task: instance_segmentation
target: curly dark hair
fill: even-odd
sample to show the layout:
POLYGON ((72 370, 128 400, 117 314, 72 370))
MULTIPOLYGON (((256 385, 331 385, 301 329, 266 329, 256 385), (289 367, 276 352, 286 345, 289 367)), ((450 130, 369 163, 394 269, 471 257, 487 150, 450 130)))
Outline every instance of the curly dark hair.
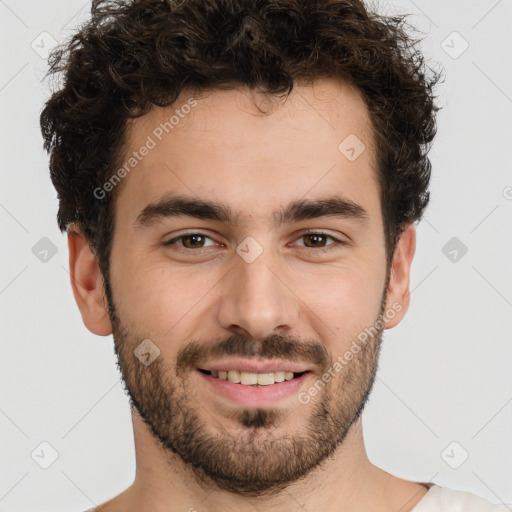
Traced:
POLYGON ((119 164, 125 142, 127 120, 146 114, 153 106, 166 107, 173 103, 185 87, 197 92, 248 86, 274 95, 290 94, 295 83, 310 83, 321 77, 340 77, 358 88, 368 109, 372 125, 387 253, 389 264, 400 235, 408 224, 420 219, 429 199, 430 162, 427 155, 436 132, 434 87, 442 75, 427 66, 416 41, 407 32, 411 27, 406 21, 406 15, 384 16, 370 10, 359 0, 92 0, 91 18, 69 40, 50 53, 48 74, 63 78, 61 86, 45 104, 40 118, 45 150, 50 153, 50 174, 59 198, 58 226, 64 232, 72 222, 81 228, 98 257, 103 276, 108 276, 116 199, 119 187, 99 201, 93 191, 106 183, 119 164))

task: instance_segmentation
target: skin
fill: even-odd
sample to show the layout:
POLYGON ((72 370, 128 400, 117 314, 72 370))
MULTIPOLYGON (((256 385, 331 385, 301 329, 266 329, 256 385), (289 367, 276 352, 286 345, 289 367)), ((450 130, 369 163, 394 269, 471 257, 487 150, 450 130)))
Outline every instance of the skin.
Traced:
MULTIPOLYGON (((397 326, 409 307, 409 272, 415 251, 415 225, 408 225, 400 237, 388 276, 385 243, 369 114, 356 89, 341 81, 322 79, 313 85, 297 85, 284 103, 243 88, 211 91, 197 99, 197 106, 119 184, 109 286, 114 300, 109 314, 104 281, 97 260, 77 225, 68 230, 72 289, 86 326, 94 335, 114 335, 119 361, 132 400, 135 398, 144 411, 132 410, 137 469, 133 485, 97 509, 107 512, 196 510, 201 512, 298 510, 410 511, 427 492, 426 484, 402 480, 374 466, 366 456, 360 415, 355 414, 371 389, 383 330, 397 326), (233 338, 239 349, 244 341, 257 350, 274 337, 277 344, 302 339, 326 355, 321 364, 299 351, 312 370, 301 389, 308 390, 363 331, 383 318, 383 328, 306 405, 293 396, 265 409, 259 418, 269 429, 253 423, 253 411, 214 393, 193 367, 177 371, 176 362, 182 350, 196 342, 200 354, 219 355, 221 341, 233 338), (256 476, 273 475, 272 467, 286 459, 291 469, 303 470, 303 478, 292 477, 281 486, 268 484, 253 495, 244 491, 246 483, 213 480, 208 474, 191 468, 183 456, 164 446, 141 416, 155 420, 154 426, 164 440, 177 441, 186 429, 179 411, 193 413, 197 432, 210 441, 229 437, 225 452, 215 452, 221 468, 227 453, 238 453, 236 472, 242 476, 249 466, 256 476), (145 206, 167 193, 209 199, 231 207, 238 216, 238 225, 183 216, 161 220, 146 229, 134 229, 136 218, 145 206), (367 210, 366 223, 354 218, 323 217, 272 226, 272 211, 298 199, 320 199, 339 193, 367 210), (291 439, 298 443, 309 432, 312 458, 309 470, 299 467, 307 457, 282 459, 291 439), (152 339, 161 355, 146 368, 132 354, 142 339, 152 339), (199 250, 162 243, 190 231, 210 237, 199 250), (367 146, 354 162, 348 159, 337 148, 341 141, 353 133, 367 146), (236 249, 248 236, 255 238, 263 251, 251 264, 240 257, 236 249), (318 246, 303 236, 306 229, 320 230, 347 243, 325 253, 321 247, 331 245, 335 240, 322 237, 318 246), (333 425, 310 432, 313 419, 323 407, 333 425), (322 460, 313 460, 315 439, 323 446, 333 444, 322 460), (170 381, 155 380, 166 369, 170 381), (255 102, 269 112, 264 116, 256 109, 255 102)), ((172 108, 154 110, 128 124, 126 157, 142 146, 158 125, 168 119, 191 95, 184 91, 172 108)))

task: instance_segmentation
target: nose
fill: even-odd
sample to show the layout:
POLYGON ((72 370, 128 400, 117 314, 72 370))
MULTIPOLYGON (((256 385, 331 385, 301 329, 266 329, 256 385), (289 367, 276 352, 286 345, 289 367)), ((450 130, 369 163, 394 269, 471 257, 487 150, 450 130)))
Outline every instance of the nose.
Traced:
POLYGON ((228 273, 223 281, 222 299, 218 311, 218 321, 223 328, 231 332, 258 339, 263 339, 268 336, 278 334, 285 335, 294 330, 298 330, 298 322, 300 314, 300 301, 291 288, 285 270, 277 263, 270 250, 264 250, 262 254, 254 261, 250 263, 237 255, 233 264, 234 268, 228 273))

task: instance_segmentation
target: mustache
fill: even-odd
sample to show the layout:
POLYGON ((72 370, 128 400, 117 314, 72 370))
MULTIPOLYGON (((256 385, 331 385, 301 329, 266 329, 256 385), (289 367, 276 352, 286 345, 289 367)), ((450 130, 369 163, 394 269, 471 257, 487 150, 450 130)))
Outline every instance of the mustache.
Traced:
POLYGON ((318 367, 324 369, 328 368, 333 360, 322 343, 312 340, 306 340, 278 335, 272 335, 262 340, 256 340, 237 334, 233 334, 228 338, 216 343, 202 343, 195 341, 191 342, 179 350, 176 361, 176 368, 178 372, 184 371, 190 368, 198 366, 208 361, 226 356, 236 356, 248 358, 282 359, 292 362, 301 362, 312 363, 318 367))

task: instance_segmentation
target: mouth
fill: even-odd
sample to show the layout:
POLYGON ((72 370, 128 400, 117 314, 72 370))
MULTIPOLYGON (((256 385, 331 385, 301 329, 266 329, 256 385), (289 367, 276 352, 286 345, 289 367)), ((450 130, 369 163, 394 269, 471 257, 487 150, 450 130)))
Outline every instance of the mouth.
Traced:
POLYGON ((299 392, 309 381, 314 372, 314 367, 303 364, 276 360, 258 361, 243 359, 233 359, 218 362, 207 367, 196 368, 196 374, 206 386, 205 391, 212 394, 215 399, 220 398, 238 406, 251 407, 275 407, 279 404, 291 404, 290 400, 296 399, 299 392))
POLYGON ((273 385, 277 383, 282 383, 286 381, 290 381, 298 378, 305 374, 310 372, 306 370, 301 372, 284 371, 280 371, 261 373, 248 372, 240 370, 207 370, 199 368, 198 370, 204 374, 209 375, 213 378, 229 382, 235 384, 239 384, 245 386, 259 387, 273 385))

